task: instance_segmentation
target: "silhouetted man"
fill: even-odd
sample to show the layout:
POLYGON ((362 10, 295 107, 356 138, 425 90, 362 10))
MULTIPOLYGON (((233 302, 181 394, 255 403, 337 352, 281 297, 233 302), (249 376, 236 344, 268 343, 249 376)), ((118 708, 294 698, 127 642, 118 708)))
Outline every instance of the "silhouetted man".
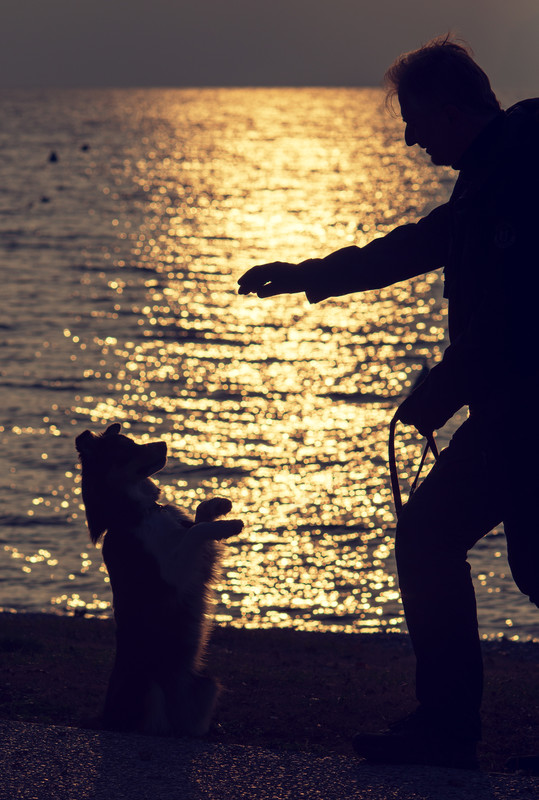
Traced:
POLYGON ((536 228, 539 217, 539 100, 526 100, 503 112, 487 78, 465 48, 444 37, 398 59, 386 75, 390 96, 398 96, 408 145, 424 148, 436 165, 449 165, 460 173, 450 200, 416 223, 403 225, 362 248, 353 246, 297 265, 280 262, 254 267, 240 279, 240 293, 255 292, 261 297, 304 290, 311 303, 350 292, 377 289, 443 266, 448 307, 450 344, 441 361, 398 408, 398 418, 425 435, 439 428, 461 407, 468 406, 469 416, 399 515, 396 534, 397 567, 406 620, 417 660, 416 689, 419 707, 412 715, 381 734, 358 734, 353 741, 357 753, 373 761, 477 767, 476 744, 481 734, 482 662, 473 587, 466 552, 502 520, 505 525, 510 565, 518 587, 539 605, 539 529, 533 504, 537 491, 535 412, 539 379, 537 363, 537 304, 539 281, 536 228))

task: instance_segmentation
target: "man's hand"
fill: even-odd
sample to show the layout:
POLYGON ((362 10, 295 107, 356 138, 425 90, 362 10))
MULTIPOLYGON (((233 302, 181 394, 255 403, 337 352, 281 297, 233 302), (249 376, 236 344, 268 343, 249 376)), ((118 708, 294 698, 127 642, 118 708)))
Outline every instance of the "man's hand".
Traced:
POLYGON ((453 414, 456 409, 451 409, 440 403, 440 399, 433 387, 428 377, 414 389, 410 395, 402 402, 397 411, 397 418, 405 424, 414 426, 422 436, 427 436, 443 426, 453 414))
POLYGON ((258 265, 248 270, 239 280, 239 294, 255 293, 262 298, 281 294, 305 291, 307 283, 304 270, 298 265, 285 262, 274 262, 268 264, 258 265))

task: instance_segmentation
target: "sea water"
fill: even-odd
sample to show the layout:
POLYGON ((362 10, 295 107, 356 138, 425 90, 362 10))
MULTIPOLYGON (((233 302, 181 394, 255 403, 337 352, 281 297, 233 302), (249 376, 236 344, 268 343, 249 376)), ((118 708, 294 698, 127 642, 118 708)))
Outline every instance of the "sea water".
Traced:
MULTIPOLYGON (((89 545, 74 440, 86 428, 98 433, 117 420, 137 441, 166 440, 169 462, 158 477, 163 499, 194 510, 199 501, 213 494, 228 496, 246 528, 228 544, 214 613, 221 624, 341 631, 405 631, 393 555, 395 521, 387 468, 387 427, 395 408, 425 367, 439 359, 446 343, 441 275, 434 273, 385 289, 309 305, 303 294, 265 300, 237 295, 236 280, 249 266, 276 260, 296 262, 355 243, 361 245, 401 223, 416 220, 450 195, 455 173, 432 166, 418 150, 404 147, 402 123, 385 109, 381 91, 373 89, 21 90, 2 93, 0 216, 2 296, 0 367, 0 560, 0 607, 11 610, 111 615, 111 592, 100 551, 89 545)), ((481 634, 486 637, 538 638, 538 613, 513 586, 507 565, 503 530, 496 530, 477 545, 470 558, 478 595, 481 634)), ((417 468, 423 442, 409 429, 401 428, 396 441, 403 489, 417 468)), ((443 447, 462 415, 438 436, 443 447)))

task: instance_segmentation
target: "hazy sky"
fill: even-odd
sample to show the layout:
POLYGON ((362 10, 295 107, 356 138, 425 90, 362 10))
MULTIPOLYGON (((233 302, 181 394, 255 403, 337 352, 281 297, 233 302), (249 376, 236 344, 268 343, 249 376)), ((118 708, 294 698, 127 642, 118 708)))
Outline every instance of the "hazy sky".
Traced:
POLYGON ((471 43, 479 64, 489 73, 495 88, 524 87, 539 94, 539 0, 190 0, 1 0, 0 27, 0 86, 126 86, 281 85, 379 85, 386 68, 400 52, 415 48, 435 35, 452 29, 471 43))

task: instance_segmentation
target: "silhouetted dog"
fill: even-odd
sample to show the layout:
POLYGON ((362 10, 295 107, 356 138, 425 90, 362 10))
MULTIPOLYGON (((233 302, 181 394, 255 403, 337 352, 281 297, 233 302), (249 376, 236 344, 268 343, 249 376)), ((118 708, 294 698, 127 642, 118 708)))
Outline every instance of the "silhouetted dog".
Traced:
POLYGON ((104 713, 104 726, 118 730, 129 730, 158 735, 203 735, 208 729, 218 693, 218 685, 212 678, 199 674, 208 632, 208 604, 211 582, 215 577, 220 546, 217 541, 239 534, 244 524, 238 520, 214 521, 231 510, 231 502, 222 498, 211 498, 198 505, 194 522, 175 506, 157 504, 160 490, 149 477, 163 468, 166 462, 166 442, 138 444, 120 432, 121 424, 113 424, 99 437, 87 430, 76 438, 82 469, 82 490, 90 536, 95 545, 104 533, 103 556, 111 581, 116 627, 116 657, 107 692, 104 713))

